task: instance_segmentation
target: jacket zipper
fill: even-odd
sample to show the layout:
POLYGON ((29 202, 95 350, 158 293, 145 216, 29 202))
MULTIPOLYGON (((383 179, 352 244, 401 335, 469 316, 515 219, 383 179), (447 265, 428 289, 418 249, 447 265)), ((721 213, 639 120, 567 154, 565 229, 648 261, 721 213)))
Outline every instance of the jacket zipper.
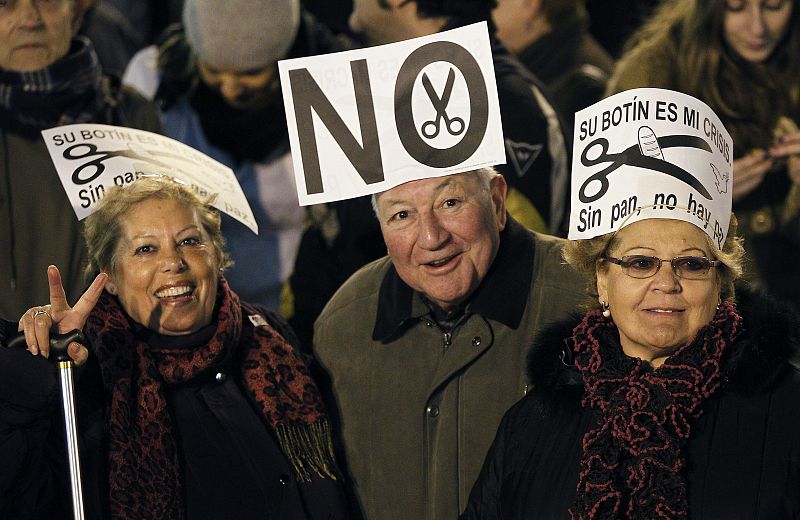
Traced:
POLYGON ((440 325, 433 320, 425 317, 425 324, 430 327, 435 326, 439 330, 442 335, 443 341, 443 350, 447 350, 448 347, 452 345, 452 332, 445 331, 440 325))

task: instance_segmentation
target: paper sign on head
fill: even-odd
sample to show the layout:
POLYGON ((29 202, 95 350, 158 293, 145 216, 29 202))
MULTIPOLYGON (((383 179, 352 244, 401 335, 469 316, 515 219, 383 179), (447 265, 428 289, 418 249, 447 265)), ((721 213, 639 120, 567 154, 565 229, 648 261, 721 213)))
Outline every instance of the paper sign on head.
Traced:
POLYGON ((159 175, 169 177, 185 184, 202 196, 216 195, 213 206, 241 222, 257 234, 258 227, 248 202, 235 175, 231 169, 191 147, 162 135, 131 128, 97 124, 76 124, 56 127, 41 132, 60 179, 78 219, 81 220, 95 211, 106 190, 116 186, 126 186, 144 175, 159 175))
POLYGON ((300 205, 316 204, 382 192, 405 182, 463 172, 505 162, 505 155, 492 56, 486 22, 392 44, 331 54, 280 61, 279 68, 300 205))
POLYGON ((573 153, 569 239, 586 239, 617 231, 625 225, 648 218, 661 218, 683 220, 699 226, 721 250, 727 236, 731 210, 733 145, 731 137, 716 114, 704 103, 689 95, 664 89, 643 88, 625 91, 600 101, 576 114, 573 153))

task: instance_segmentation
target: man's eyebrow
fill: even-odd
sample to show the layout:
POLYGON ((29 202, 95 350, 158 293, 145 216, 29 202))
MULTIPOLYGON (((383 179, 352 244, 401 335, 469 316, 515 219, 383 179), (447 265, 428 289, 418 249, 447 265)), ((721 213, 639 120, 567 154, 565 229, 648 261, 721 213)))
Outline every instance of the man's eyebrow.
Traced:
MULTIPOLYGON (((443 179, 440 183, 436 184, 433 188, 433 192, 437 194, 445 189, 455 182, 451 175, 443 179)), ((389 206, 397 204, 402 204, 407 202, 407 200, 403 198, 386 198, 386 205, 389 206)))

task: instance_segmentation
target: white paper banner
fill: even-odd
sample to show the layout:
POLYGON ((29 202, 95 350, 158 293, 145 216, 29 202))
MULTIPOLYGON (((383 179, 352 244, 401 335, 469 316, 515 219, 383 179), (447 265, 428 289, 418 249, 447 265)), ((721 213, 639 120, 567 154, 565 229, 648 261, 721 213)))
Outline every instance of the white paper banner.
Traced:
POLYGON ((667 218, 687 221, 703 229, 721 249, 727 235, 731 208, 733 142, 719 119, 705 103, 685 94, 668 90, 646 88, 625 91, 600 101, 576 114, 573 154, 571 212, 569 239, 585 239, 616 231, 622 226, 647 218, 667 218))
POLYGON ((157 174, 171 177, 188 185, 201 195, 217 194, 214 206, 258 233, 258 227, 251 209, 232 170, 195 149, 165 136, 137 129, 97 124, 74 124, 43 130, 42 134, 63 186, 80 221, 94 212, 106 189, 129 184, 142 175, 157 174))
POLYGON ((300 205, 309 205, 381 192, 408 181, 457 173, 505 162, 505 155, 493 63, 486 22, 392 44, 331 54, 280 61, 279 66, 300 205))

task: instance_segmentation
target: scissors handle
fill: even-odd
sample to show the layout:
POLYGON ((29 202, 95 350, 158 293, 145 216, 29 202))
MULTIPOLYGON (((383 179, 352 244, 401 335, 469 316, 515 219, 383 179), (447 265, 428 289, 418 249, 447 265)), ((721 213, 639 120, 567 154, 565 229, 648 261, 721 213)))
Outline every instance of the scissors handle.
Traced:
POLYGON ((104 172, 105 168, 103 161, 111 156, 105 152, 98 152, 97 145, 86 143, 80 143, 71 146, 63 151, 63 157, 71 160, 84 159, 94 157, 89 161, 82 164, 73 171, 72 180, 75 184, 85 184, 90 182, 104 172), (86 177, 82 177, 82 172, 88 168, 94 168, 93 173, 86 177), (85 152, 78 154, 73 151, 80 148, 86 148, 85 152))
POLYGON ((421 128, 422 135, 428 139, 433 139, 439 134, 440 130, 440 115, 434 120, 424 122, 421 128))
POLYGON ((607 176, 624 164, 618 160, 618 154, 608 155, 609 143, 607 139, 600 137, 593 141, 585 147, 581 155, 581 162, 583 166, 592 166, 611 162, 612 164, 602 170, 595 173, 588 177, 581 186, 578 194, 579 198, 582 203, 590 203, 595 201, 602 197, 608 190, 610 185, 607 176), (600 182, 600 188, 594 195, 588 196, 586 193, 587 187, 594 182, 600 182), (588 157, 590 149, 600 146, 601 151, 596 158, 592 159, 588 157))
POLYGON ((465 128, 465 123, 463 119, 457 116, 452 118, 448 118, 445 116, 447 127, 449 133, 454 136, 459 135, 464 132, 465 128), (457 126, 459 130, 454 130, 452 126, 457 126))

